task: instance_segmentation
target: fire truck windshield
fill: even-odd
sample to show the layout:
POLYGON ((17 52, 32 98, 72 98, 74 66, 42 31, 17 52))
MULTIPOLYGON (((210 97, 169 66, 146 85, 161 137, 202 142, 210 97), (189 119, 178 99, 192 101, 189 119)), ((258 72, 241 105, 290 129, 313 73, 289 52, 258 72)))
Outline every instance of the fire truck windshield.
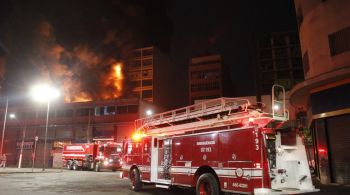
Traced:
POLYGON ((117 152, 117 147, 113 146, 107 146, 109 147, 105 147, 104 150, 105 154, 112 154, 117 152))

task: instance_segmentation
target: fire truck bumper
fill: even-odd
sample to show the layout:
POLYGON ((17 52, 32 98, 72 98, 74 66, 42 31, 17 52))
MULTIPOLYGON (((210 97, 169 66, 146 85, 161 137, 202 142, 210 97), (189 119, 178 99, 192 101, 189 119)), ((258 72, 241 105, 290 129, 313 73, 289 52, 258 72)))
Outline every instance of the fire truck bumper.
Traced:
POLYGON ((271 194, 275 195, 284 194, 301 194, 315 192, 321 191, 318 189, 305 189, 301 190, 297 189, 287 189, 289 188, 278 190, 274 190, 266 188, 255 188, 254 190, 254 194, 257 195, 266 195, 271 194))

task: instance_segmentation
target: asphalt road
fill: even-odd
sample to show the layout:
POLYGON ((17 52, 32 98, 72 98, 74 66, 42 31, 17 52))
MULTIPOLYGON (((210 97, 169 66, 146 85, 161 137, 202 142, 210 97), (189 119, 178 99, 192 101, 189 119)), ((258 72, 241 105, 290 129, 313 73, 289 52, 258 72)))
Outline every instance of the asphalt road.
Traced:
POLYGON ((173 195, 177 194, 186 195, 191 195, 195 194, 194 191, 186 189, 174 189, 170 190, 162 189, 155 189, 147 186, 142 192, 134 192, 130 190, 129 180, 121 179, 120 180, 118 172, 102 172, 80 171, 74 171, 64 170, 61 172, 35 173, 22 173, 0 174, 0 195, 32 195, 30 194, 39 195, 54 195, 58 194, 84 195, 139 195, 173 195))
MULTIPOLYGON (((164 189, 156 189, 146 186, 145 189, 140 192, 134 192, 130 190, 129 180, 121 179, 119 177, 119 173, 107 171, 101 172, 82 171, 56 170, 50 170, 49 172, 19 173, 14 172, 10 173, 5 173, 0 171, 0 195, 59 195, 130 195, 194 195, 195 193, 193 189, 187 189, 175 188, 170 190, 164 189)), ((350 186, 325 185, 321 185, 317 182, 315 182, 317 188, 321 188, 321 192, 311 193, 311 195, 319 195, 350 194, 350 186)))

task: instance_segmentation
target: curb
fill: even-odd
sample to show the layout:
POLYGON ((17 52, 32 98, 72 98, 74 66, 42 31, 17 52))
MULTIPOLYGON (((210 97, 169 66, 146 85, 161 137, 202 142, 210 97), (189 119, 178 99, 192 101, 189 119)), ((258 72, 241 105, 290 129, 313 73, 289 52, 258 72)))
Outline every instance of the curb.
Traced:
POLYGON ((64 171, 62 170, 46 171, 13 171, 9 170, 3 171, 0 170, 0 174, 24 174, 39 173, 60 173, 64 171))

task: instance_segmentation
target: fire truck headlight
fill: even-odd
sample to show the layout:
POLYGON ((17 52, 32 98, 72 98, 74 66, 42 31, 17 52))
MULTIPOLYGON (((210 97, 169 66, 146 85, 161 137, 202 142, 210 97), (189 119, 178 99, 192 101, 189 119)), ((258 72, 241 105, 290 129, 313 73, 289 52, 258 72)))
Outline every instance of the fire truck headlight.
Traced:
POLYGON ((109 159, 109 162, 113 162, 113 159, 109 159))
POLYGON ((103 163, 104 165, 108 165, 109 163, 106 159, 103 163))

